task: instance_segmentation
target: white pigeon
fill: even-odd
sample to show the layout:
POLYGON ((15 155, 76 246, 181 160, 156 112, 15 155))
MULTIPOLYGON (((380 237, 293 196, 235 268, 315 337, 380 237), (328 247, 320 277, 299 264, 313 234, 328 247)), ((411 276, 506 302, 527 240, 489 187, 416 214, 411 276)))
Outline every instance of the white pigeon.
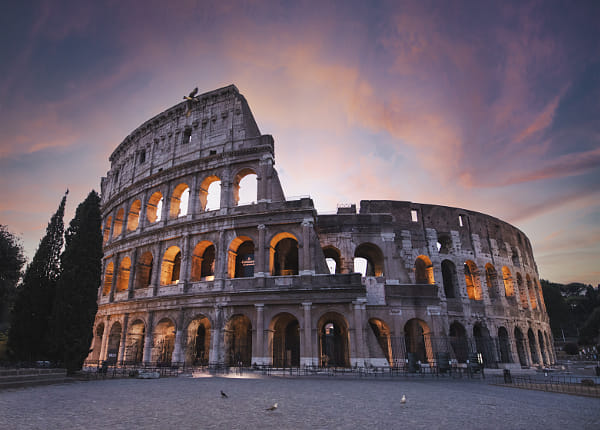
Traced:
POLYGON ((400 401, 401 404, 405 404, 406 402, 406 396, 404 395, 402 395, 402 397, 400 401))
POLYGON ((266 409, 268 411, 273 411, 277 409, 278 407, 278 403, 274 403, 272 406, 266 409))

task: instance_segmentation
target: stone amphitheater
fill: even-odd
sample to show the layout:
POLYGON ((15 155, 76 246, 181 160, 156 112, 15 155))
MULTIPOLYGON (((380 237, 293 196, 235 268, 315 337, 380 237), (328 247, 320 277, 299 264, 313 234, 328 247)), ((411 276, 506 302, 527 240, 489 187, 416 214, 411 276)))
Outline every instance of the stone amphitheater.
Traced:
POLYGON ((98 292, 98 308, 88 363, 248 366, 252 365, 282 367, 315 366, 355 367, 370 366, 408 367, 414 371, 429 367, 464 366, 469 360, 490 368, 545 366, 554 363, 553 341, 530 242, 522 231, 492 216, 459 208, 403 201, 363 200, 359 205, 340 205, 336 214, 318 215, 311 198, 286 199, 275 168, 273 137, 261 134, 246 100, 232 85, 199 95, 194 95, 145 122, 126 137, 110 156, 111 168, 101 183, 104 250, 102 283, 98 292))

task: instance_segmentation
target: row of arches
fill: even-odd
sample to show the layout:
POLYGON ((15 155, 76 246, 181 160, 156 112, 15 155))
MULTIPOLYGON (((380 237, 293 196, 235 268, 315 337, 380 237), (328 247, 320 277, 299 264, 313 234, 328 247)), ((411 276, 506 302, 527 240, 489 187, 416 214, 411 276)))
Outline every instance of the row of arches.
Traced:
MULTIPOLYGON (((206 212, 220 209, 222 204, 221 187, 221 178, 215 175, 210 175, 203 180, 194 194, 188 182, 181 182, 173 188, 167 205, 162 191, 158 190, 152 193, 145 204, 145 219, 147 223, 152 224, 161 221, 165 216, 169 219, 175 219, 186 216, 195 211, 206 212)), ((118 208, 114 217, 110 215, 106 218, 103 229, 103 240, 106 244, 110 238, 116 238, 125 232, 133 232, 139 228, 143 208, 141 199, 135 199, 126 212, 126 208, 118 208)), ((235 175, 232 186, 232 202, 234 206, 255 203, 257 199, 257 174, 252 168, 244 168, 235 175)))
MULTIPOLYGON (((109 295, 114 284, 115 293, 126 291, 130 288, 137 289, 147 288, 155 282, 159 285, 169 285, 176 284, 184 277, 191 282, 206 281, 211 281, 215 279, 217 256, 216 244, 205 239, 196 244, 191 253, 191 264, 188 273, 183 273, 182 252, 181 247, 173 245, 166 249, 160 262, 160 270, 153 281, 153 273, 155 269, 155 259, 151 251, 143 252, 136 263, 135 280, 130 279, 132 271, 132 262, 129 256, 125 256, 120 261, 115 280, 115 264, 112 260, 106 264, 102 292, 103 297, 109 295)), ((270 242, 269 251, 269 273, 273 276, 297 275, 299 271, 298 254, 298 238, 287 231, 274 235, 270 242)), ((245 278, 254 276, 255 262, 255 244, 252 238, 245 236, 238 236, 229 244, 227 258, 227 275, 231 278, 245 278)))

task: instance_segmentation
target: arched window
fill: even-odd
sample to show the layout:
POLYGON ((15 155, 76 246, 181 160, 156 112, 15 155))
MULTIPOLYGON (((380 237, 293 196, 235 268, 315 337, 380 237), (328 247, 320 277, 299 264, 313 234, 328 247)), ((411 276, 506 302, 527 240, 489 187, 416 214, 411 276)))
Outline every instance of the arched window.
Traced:
POLYGON ((174 219, 178 217, 186 216, 188 212, 188 205, 189 193, 190 191, 188 185, 184 183, 180 183, 182 184, 177 185, 172 193, 171 200, 169 216, 170 219, 174 219))
POLYGON ((272 362, 274 367, 300 367, 300 326, 298 321, 291 313, 280 313, 274 317, 269 327, 270 331, 269 339, 272 346, 272 362))
POLYGON ((163 365, 171 363, 175 342, 175 325, 169 318, 161 319, 154 329, 153 338, 154 343, 152 351, 152 361, 156 362, 159 365, 163 365))
POLYGON ((172 246, 167 249, 164 255, 161 268, 161 285, 165 285, 174 284, 179 282, 180 276, 181 254, 180 249, 176 246, 172 246))
POLYGON ((243 205, 252 204, 257 201, 257 176, 253 169, 245 168, 236 175, 233 182, 233 201, 234 205, 243 205))
POLYGON ((320 359, 321 366, 328 367, 350 367, 350 361, 348 339, 348 325, 346 320, 341 314, 334 312, 328 312, 321 317, 317 325, 319 335, 320 359))
POLYGON ((368 322, 371 329, 371 333, 367 331, 369 338, 372 333, 378 343, 366 341, 369 348, 369 355, 373 358, 385 358, 388 366, 393 366, 394 364, 392 356, 392 348, 391 333, 388 325, 382 320, 375 318, 371 318, 368 322), (378 344, 379 349, 375 348, 378 344))
POLYGON ((117 286, 116 291, 119 292, 128 290, 129 279, 130 275, 131 261, 129 257, 124 257, 121 262, 120 265, 117 282, 117 286))
POLYGON ((469 299, 476 300, 482 300, 482 294, 478 268, 473 261, 469 260, 464 263, 464 270, 465 280, 467 288, 467 292, 469 299))
POLYGON ((106 220, 105 226, 103 232, 103 244, 106 244, 108 240, 110 237, 110 232, 112 221, 112 216, 109 216, 106 220))
POLYGON ((225 356, 226 365, 233 366, 239 365, 248 366, 251 364, 252 354, 252 325, 250 319, 244 315, 234 315, 227 323, 225 327, 225 356))
POLYGON ((192 264, 191 279, 193 282, 202 280, 209 281, 214 280, 215 268, 215 247, 213 243, 209 241, 202 241, 195 246, 192 258, 192 264))
POLYGON ((132 204, 129 211, 128 215, 127 224, 127 231, 134 231, 137 229, 139 222, 139 216, 141 208, 141 200, 135 200, 132 204))
POLYGON ((273 276, 297 275, 299 267, 298 260, 298 241, 292 234, 286 232, 277 234, 271 241, 270 246, 270 271, 273 276))
POLYGON ((457 287, 458 283, 457 280, 456 267, 452 261, 448 260, 443 260, 441 265, 442 271, 442 275, 444 287, 444 292, 447 298, 455 298, 457 294, 457 287))
POLYGON ((341 255, 340 251, 336 248, 332 246, 327 246, 323 248, 323 251, 326 261, 330 274, 340 274, 342 269, 341 264, 341 255))
POLYGON ((220 209, 221 191, 221 181, 219 177, 213 175, 204 179, 200 187, 200 200, 201 206, 203 211, 209 211, 216 210, 220 209))
POLYGON ((383 254, 379 247, 371 243, 363 243, 357 247, 354 254, 355 260, 358 258, 363 258, 366 262, 366 267, 363 276, 383 276, 384 259, 383 254))
POLYGON ((147 204, 146 214, 147 220, 151 223, 157 222, 161 220, 162 212, 163 197, 161 191, 156 191, 158 192, 153 193, 150 198, 147 204))
POLYGON ((485 267, 486 273, 486 282, 490 298, 497 298, 497 275, 496 271, 494 267, 491 263, 487 263, 485 267))
POLYGON ((528 291, 531 308, 533 310, 537 309, 537 305, 535 289, 533 285, 530 277, 528 273, 526 276, 527 291, 528 291))
POLYGON ((153 257, 151 252, 148 251, 143 253, 138 262, 136 270, 136 282, 135 289, 140 289, 149 287, 151 283, 151 279, 153 266, 153 257))
POLYGON ((125 209, 121 208, 117 211, 117 214, 115 218, 113 232, 113 238, 115 238, 119 236, 122 232, 124 220, 124 210, 125 209))
POLYGON ((523 281, 521 274, 517 272, 516 276, 520 302, 523 309, 527 309, 528 307, 528 295, 524 288, 523 281))
POLYGON ((502 270, 503 276, 503 280, 505 292, 506 297, 510 297, 514 296, 514 287, 511 273, 507 266, 503 266, 502 270))
POLYGON ((111 288, 113 280, 114 269, 114 265, 113 262, 109 262, 106 267, 105 272, 103 287, 102 295, 105 296, 109 295, 111 288))
POLYGON ((254 243, 248 236, 239 236, 231 242, 228 252, 228 273, 231 278, 236 278, 253 277, 255 264, 254 259, 254 243))
POLYGON ((211 324, 207 317, 202 315, 195 318, 189 325, 187 331, 187 345, 185 362, 194 366, 207 366, 210 362, 210 356, 209 356, 211 340, 211 324))
POLYGON ((431 260, 425 255, 420 255, 415 262, 415 284, 433 284, 436 282, 434 281, 433 266, 431 260))

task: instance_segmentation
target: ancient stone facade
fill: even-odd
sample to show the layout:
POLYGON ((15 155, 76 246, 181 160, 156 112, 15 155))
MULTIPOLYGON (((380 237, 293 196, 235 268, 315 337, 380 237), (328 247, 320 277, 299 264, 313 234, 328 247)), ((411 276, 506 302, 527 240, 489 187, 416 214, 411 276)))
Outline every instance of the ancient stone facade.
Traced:
POLYGON ((358 212, 354 205, 340 207, 336 215, 318 215, 311 199, 286 200, 274 166, 274 142, 270 135, 261 135, 248 105, 235 86, 228 86, 180 103, 142 124, 119 145, 110 157, 111 169, 101 183, 104 242, 103 280, 98 293, 99 306, 89 360, 105 360, 121 363, 166 363, 242 365, 265 364, 281 367, 308 365, 337 366, 428 366, 445 362, 459 364, 477 356, 489 367, 529 366, 554 363, 553 342, 530 242, 520 230, 494 217, 462 209, 400 201, 362 201, 358 212), (240 202, 240 187, 254 190, 252 202, 240 202))

